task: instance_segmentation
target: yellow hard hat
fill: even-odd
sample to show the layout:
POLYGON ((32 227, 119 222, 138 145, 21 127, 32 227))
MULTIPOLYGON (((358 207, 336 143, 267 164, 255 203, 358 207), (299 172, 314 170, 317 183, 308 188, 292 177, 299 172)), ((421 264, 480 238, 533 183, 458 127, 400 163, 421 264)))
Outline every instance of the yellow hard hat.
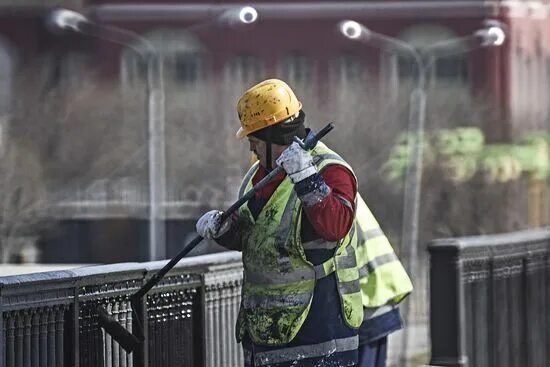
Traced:
POLYGON ((237 111, 241 124, 241 128, 237 131, 236 136, 240 139, 254 132, 279 123, 297 114, 302 109, 302 104, 297 98, 291 88, 284 81, 277 79, 269 79, 259 83, 247 90, 239 100, 237 104, 237 111))

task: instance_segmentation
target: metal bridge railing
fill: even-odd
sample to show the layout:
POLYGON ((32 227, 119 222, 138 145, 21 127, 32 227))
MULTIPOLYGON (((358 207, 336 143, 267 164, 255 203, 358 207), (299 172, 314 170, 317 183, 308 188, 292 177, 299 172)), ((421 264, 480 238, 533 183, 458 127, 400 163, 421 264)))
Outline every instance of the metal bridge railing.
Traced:
POLYGON ((145 263, 126 263, 16 276, 0 277, 0 339, 0 367, 38 366, 43 367, 77 366, 82 367, 180 366, 193 367, 222 367, 242 365, 242 353, 234 338, 234 327, 240 302, 240 290, 242 282, 242 266, 240 253, 226 252, 184 259, 155 287, 149 292, 141 310, 144 314, 147 347, 143 352, 128 354, 98 326, 97 305, 104 305, 127 329, 132 330, 132 315, 129 298, 153 273, 164 265, 164 261, 145 263))
POLYGON ((431 264, 430 273, 431 291, 430 318, 432 349, 431 365, 444 366, 493 367, 550 366, 550 276, 550 228, 494 235, 436 240, 429 247, 431 264))

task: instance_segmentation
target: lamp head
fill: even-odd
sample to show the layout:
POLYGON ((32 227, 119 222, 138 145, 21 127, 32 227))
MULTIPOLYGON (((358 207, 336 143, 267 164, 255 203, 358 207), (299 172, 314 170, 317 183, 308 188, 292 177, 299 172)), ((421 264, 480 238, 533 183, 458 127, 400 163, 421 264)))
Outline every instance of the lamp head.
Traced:
POLYGON ((493 27, 495 26, 488 28, 487 31, 488 36, 492 39, 492 45, 495 46, 501 46, 504 42, 506 38, 506 35, 503 29, 499 27, 493 27))
POLYGON ((242 8, 241 8, 238 14, 238 17, 241 22, 245 24, 250 24, 255 22, 258 18, 258 14, 255 8, 254 8, 250 6, 246 6, 242 8))
POLYGON ((476 32, 475 31, 475 35, 481 38, 482 46, 487 47, 496 47, 500 46, 505 42, 506 38, 507 29, 506 25, 496 20, 486 20, 484 23, 484 28, 476 32))
POLYGON ((238 26, 248 25, 252 24, 256 22, 258 18, 258 12, 254 7, 250 6, 245 6, 241 7, 233 7, 225 11, 218 17, 216 22, 220 25, 225 26, 240 27, 238 26))
POLYGON ((340 30, 341 33, 346 37, 350 39, 356 39, 360 38, 365 30, 366 30, 364 26, 357 22, 352 20, 347 20, 340 22, 339 26, 340 30))
POLYGON ((80 13, 71 10, 60 8, 53 11, 48 15, 47 22, 48 27, 52 30, 68 30, 77 32, 80 31, 80 26, 84 23, 89 23, 88 19, 80 13))

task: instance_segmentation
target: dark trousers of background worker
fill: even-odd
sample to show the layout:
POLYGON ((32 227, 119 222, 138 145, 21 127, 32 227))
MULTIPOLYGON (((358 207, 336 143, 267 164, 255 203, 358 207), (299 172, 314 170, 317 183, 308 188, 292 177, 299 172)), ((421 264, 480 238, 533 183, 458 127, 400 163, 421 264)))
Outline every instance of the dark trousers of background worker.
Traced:
POLYGON ((390 311, 382 314, 376 317, 365 320, 359 329, 359 362, 358 367, 385 367, 387 358, 388 335, 402 328, 403 322, 400 315, 399 308, 395 307, 390 311))
POLYGON ((377 340, 360 346, 359 349, 359 362, 358 367, 385 367, 387 358, 387 336, 377 340))

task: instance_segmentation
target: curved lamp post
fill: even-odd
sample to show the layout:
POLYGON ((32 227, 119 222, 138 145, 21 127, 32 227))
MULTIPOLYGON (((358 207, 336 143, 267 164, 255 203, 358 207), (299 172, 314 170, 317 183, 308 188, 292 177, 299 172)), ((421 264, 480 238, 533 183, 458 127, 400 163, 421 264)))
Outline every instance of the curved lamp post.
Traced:
MULTIPOLYGON (((149 260, 160 260, 166 258, 164 218, 163 212, 166 186, 165 131, 165 95, 163 81, 163 64, 162 57, 149 40, 135 32, 122 28, 94 22, 77 12, 66 9, 57 9, 50 13, 47 22, 50 29, 70 31, 81 33, 130 47, 134 51, 145 60, 147 67, 147 97, 148 101, 147 114, 148 121, 149 183, 149 260)), ((257 21, 258 15, 256 9, 250 6, 226 9, 211 21, 227 25, 251 24, 257 21)), ((202 23, 189 28, 206 25, 202 23)))
MULTIPOLYGON (((408 152, 412 152, 412 161, 407 168, 404 192, 404 214, 401 237, 402 247, 405 254, 405 265, 412 278, 416 272, 418 244, 419 216, 423 162, 422 158, 424 145, 423 140, 426 116, 426 97, 427 75, 432 62, 438 58, 471 51, 481 47, 497 47, 502 45, 506 38, 505 26, 498 21, 490 20, 485 22, 484 27, 468 35, 435 43, 428 47, 420 48, 398 39, 372 31, 362 24, 352 20, 346 20, 339 23, 339 30, 346 37, 379 48, 392 50, 401 55, 412 58, 417 70, 415 85, 410 94, 409 128, 414 134, 414 138, 409 140, 408 152), (460 50, 456 46, 461 46, 460 50)), ((401 351, 401 363, 405 366, 408 347, 408 332, 406 327, 403 334, 403 343, 401 351)), ((410 320, 411 316, 410 301, 405 303, 405 320, 410 320)))

